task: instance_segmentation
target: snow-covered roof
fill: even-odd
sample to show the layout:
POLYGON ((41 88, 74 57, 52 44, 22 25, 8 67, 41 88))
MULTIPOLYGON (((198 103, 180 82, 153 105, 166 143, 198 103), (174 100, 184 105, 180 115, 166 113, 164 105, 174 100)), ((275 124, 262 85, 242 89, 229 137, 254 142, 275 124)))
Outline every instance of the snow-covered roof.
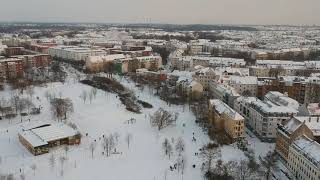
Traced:
POLYGON ((252 85, 256 85, 258 84, 258 80, 256 76, 229 76, 230 82, 232 84, 241 84, 252 85))
POLYGON ((296 116, 298 117, 293 117, 300 122, 300 124, 304 122, 307 127, 313 132, 314 136, 320 136, 320 117, 316 117, 302 116, 296 116))
POLYGON ((292 145, 296 149, 304 156, 308 158, 307 159, 312 161, 315 165, 319 167, 320 163, 320 144, 305 136, 301 136, 297 140, 296 139, 292 145))
POLYGON ((45 141, 49 142, 54 140, 61 139, 76 135, 78 134, 78 132, 70 127, 62 123, 58 123, 60 124, 53 124, 50 126, 43 127, 30 130, 31 131, 45 141))
POLYGON ((320 104, 318 103, 310 103, 309 105, 308 103, 307 110, 309 111, 309 115, 313 116, 318 115, 316 116, 320 116, 320 104))
POLYGON ((38 147, 41 146, 46 145, 49 143, 48 142, 74 136, 80 133, 77 132, 77 131, 66 125, 62 123, 52 124, 43 123, 39 122, 34 122, 36 123, 31 123, 21 126, 22 128, 22 132, 20 133, 19 134, 34 147, 38 147))
POLYGON ((98 56, 89 56, 87 60, 94 63, 95 62, 111 61, 113 61, 119 59, 125 59, 126 57, 125 55, 121 54, 110 54, 112 55, 98 56))
POLYGON ((231 119, 236 120, 244 120, 244 119, 241 115, 231 108, 226 104, 220 100, 218 99, 213 99, 209 101, 211 102, 210 103, 213 107, 214 105, 215 110, 220 114, 224 113, 230 117, 231 119))
POLYGON ((269 91, 265 96, 264 98, 267 100, 268 100, 275 104, 288 107, 291 107, 297 110, 298 110, 299 106, 299 103, 295 100, 291 98, 288 97, 288 96, 281 93, 277 91, 269 91))

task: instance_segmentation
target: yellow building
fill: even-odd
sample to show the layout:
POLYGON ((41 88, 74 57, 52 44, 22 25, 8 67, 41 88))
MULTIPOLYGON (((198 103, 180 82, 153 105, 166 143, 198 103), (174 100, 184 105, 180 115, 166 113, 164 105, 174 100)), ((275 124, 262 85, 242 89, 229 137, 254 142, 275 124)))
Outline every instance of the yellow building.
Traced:
POLYGON ((217 99, 210 100, 209 106, 210 110, 209 112, 212 113, 209 117, 211 118, 209 121, 215 125, 213 126, 219 129, 223 129, 226 132, 233 142, 239 139, 240 139, 244 138, 245 134, 244 127, 244 118, 238 113, 231 108, 226 104, 220 100, 218 99, 217 99))

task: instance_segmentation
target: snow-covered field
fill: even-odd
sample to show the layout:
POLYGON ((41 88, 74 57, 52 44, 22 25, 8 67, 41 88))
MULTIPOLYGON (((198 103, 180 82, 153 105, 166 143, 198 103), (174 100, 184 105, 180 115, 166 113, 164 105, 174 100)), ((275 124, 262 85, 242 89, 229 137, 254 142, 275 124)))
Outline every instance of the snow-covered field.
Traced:
MULTIPOLYGON (((200 168, 202 163, 201 157, 195 156, 201 146, 209 142, 209 137, 196 125, 194 115, 189 111, 188 106, 182 106, 168 105, 150 92, 146 87, 142 92, 132 83, 124 78, 121 79, 121 83, 133 90, 139 98, 152 104, 155 107, 151 109, 143 109, 141 114, 135 114, 127 111, 115 94, 108 93, 98 90, 97 96, 91 102, 88 100, 84 103, 80 96, 83 91, 91 91, 91 87, 76 82, 71 76, 64 84, 60 83, 53 83, 49 84, 45 87, 34 87, 35 93, 33 99, 34 103, 43 107, 41 115, 24 117, 24 123, 30 123, 26 120, 31 118, 31 121, 54 121, 50 111, 50 106, 45 96, 46 91, 72 99, 74 106, 74 112, 69 116, 68 121, 76 124, 83 135, 82 142, 79 146, 71 146, 69 152, 66 154, 62 146, 51 150, 55 158, 55 166, 52 168, 49 163, 50 153, 35 157, 23 146, 19 143, 17 135, 20 125, 20 117, 15 118, 11 124, 8 120, 0 120, 0 173, 13 173, 17 179, 20 175, 20 170, 25 174, 26 179, 41 180, 65 179, 72 180, 85 180, 89 179, 102 180, 157 180, 162 179, 173 180, 182 179, 182 174, 176 171, 170 171, 169 166, 173 165, 178 156, 177 153, 173 153, 170 159, 164 154, 162 147, 163 138, 174 139, 182 137, 186 144, 184 155, 186 158, 186 168, 184 172, 183 179, 188 180, 192 180, 203 179, 200 168), (148 116, 161 107, 167 110, 180 113, 176 126, 169 127, 160 131, 150 125, 148 116), (109 157, 102 155, 101 136, 116 133, 120 134, 119 143, 117 146, 117 154, 113 154, 109 157), (61 176, 61 164, 59 160, 60 156, 67 156, 67 160, 63 165, 64 172, 61 176), (129 133, 132 134, 132 139, 129 149, 124 137, 129 133), (90 144, 96 140, 96 146, 93 159, 91 156, 90 144), (136 123, 131 124, 125 123, 131 118, 136 118, 136 123), (193 131, 195 134, 196 142, 192 141, 193 131), (30 167, 35 164, 36 166, 35 173, 30 167), (37 95, 40 100, 35 99, 37 95), (88 132, 88 137, 84 136, 88 132), (195 164, 195 169, 191 166, 195 164)), ((226 161, 231 160, 237 160, 245 158, 244 153, 232 146, 224 146, 222 149, 222 159, 226 161)), ((257 155, 264 154, 273 146, 268 144, 262 143, 255 138, 249 138, 253 147, 258 151, 257 155)), ((0 92, 0 96, 10 98, 10 88, 0 92)))

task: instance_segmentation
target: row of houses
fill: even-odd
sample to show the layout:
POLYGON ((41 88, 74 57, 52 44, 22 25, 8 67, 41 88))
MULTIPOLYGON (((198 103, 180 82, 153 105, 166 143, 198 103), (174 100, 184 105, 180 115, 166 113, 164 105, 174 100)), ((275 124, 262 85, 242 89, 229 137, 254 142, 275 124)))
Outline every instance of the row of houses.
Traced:
POLYGON ((24 74, 27 69, 35 68, 37 68, 35 69, 48 67, 51 63, 51 58, 49 55, 45 54, 40 54, 36 55, 29 55, 15 56, 11 58, 0 59, 0 78, 3 79, 8 79, 21 78, 25 75, 24 74))
POLYGON ((263 77, 267 77, 288 76, 305 75, 309 75, 312 73, 319 73, 320 71, 320 63, 317 61, 309 61, 299 62, 293 61, 273 60, 257 60, 255 66, 250 66, 249 68, 249 72, 251 76, 263 77))

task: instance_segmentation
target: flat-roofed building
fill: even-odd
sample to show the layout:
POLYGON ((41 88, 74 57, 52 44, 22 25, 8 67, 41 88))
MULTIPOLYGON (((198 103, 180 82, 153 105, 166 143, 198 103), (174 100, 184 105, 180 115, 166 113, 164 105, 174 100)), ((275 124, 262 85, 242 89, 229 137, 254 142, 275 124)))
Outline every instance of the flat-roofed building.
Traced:
POLYGON ((49 148, 62 145, 71 145, 80 144, 81 140, 81 136, 79 132, 66 125, 62 123, 53 124, 45 123, 39 123, 37 124, 29 124, 26 126, 22 127, 22 131, 18 134, 20 142, 34 155, 40 155, 49 152, 49 148))

